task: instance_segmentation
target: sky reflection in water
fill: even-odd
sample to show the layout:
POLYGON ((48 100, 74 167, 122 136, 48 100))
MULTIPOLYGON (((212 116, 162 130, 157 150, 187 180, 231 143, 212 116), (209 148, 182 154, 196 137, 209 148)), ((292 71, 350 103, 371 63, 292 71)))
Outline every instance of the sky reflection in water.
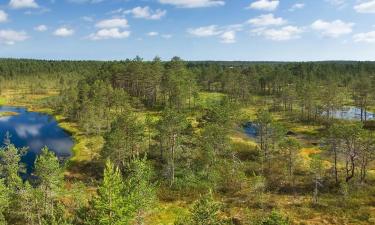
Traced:
POLYGON ((11 135, 11 142, 17 147, 27 147, 29 148, 27 153, 22 160, 27 166, 29 172, 31 171, 37 154, 39 154, 42 148, 46 146, 56 153, 57 156, 66 158, 71 156, 71 149, 74 144, 69 134, 64 131, 51 116, 44 114, 33 112, 28 112, 25 108, 10 107, 4 106, 0 108, 0 112, 15 112, 19 115, 12 116, 0 117, 0 138, 4 139, 7 132, 11 135))

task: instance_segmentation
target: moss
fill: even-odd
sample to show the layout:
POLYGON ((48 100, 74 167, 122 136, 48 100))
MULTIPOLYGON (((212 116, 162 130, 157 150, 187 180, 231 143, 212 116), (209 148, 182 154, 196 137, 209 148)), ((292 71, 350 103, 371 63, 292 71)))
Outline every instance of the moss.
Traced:
POLYGON ((177 201, 175 202, 162 202, 158 204, 153 212, 146 218, 145 223, 145 224, 164 225, 170 225, 174 224, 175 220, 178 218, 188 214, 188 207, 185 202, 177 201))
POLYGON ((4 117, 15 116, 19 114, 16 112, 0 112, 0 117, 4 117))
POLYGON ((0 106, 3 105, 5 105, 7 101, 6 100, 5 98, 1 97, 0 98, 0 106))

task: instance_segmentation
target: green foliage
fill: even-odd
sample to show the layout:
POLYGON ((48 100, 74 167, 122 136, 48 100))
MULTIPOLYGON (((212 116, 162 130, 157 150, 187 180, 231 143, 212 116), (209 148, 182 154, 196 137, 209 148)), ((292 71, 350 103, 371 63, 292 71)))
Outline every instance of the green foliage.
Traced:
POLYGON ((189 224, 194 225, 219 225, 230 224, 227 222, 220 216, 222 205, 214 200, 211 192, 209 192, 209 193, 203 196, 198 200, 194 203, 190 211, 190 215, 184 218, 179 218, 175 223, 175 225, 189 224))
POLYGON ((125 199, 123 195, 123 180, 122 176, 118 167, 115 167, 108 159, 104 172, 104 178, 102 183, 99 187, 98 192, 98 197, 94 201, 94 208, 95 212, 93 220, 94 223, 100 225, 113 225, 128 224, 131 218, 132 205, 127 205, 125 199))
POLYGON ((170 186, 172 186, 175 180, 176 161, 179 157, 183 143, 183 139, 184 133, 188 125, 186 118, 184 114, 176 110, 171 108, 166 108, 162 113, 161 118, 157 125, 159 146, 160 148, 160 159, 166 159, 167 164, 166 167, 170 186))
POLYGON ((35 174, 37 178, 36 184, 38 188, 39 193, 34 196, 39 196, 37 206, 41 211, 44 220, 50 223, 54 223, 61 217, 57 216, 59 203, 58 199, 62 193, 63 179, 64 181, 63 170, 58 159, 52 151, 45 147, 37 158, 35 164, 35 174))
POLYGON ((152 205, 155 198, 155 189, 150 180, 152 175, 151 170, 146 161, 146 159, 135 159, 129 165, 126 178, 124 179, 118 167, 115 166, 111 161, 107 160, 104 172, 104 179, 98 190, 98 196, 94 199, 93 206, 94 211, 90 223, 93 223, 103 225, 109 224, 113 225, 118 224, 130 224, 134 219, 138 223, 142 221, 145 214, 152 205))
POLYGON ((0 224, 7 224, 6 220, 5 219, 4 215, 8 208, 10 204, 10 191, 6 186, 3 179, 0 179, 0 224))
POLYGON ((110 131, 106 133, 105 138, 105 144, 103 149, 101 155, 103 159, 110 159, 117 167, 124 168, 128 164, 134 159, 138 158, 144 149, 143 141, 145 128, 143 123, 141 123, 135 114, 131 112, 121 114, 112 124, 110 131))
POLYGON ((134 220, 139 224, 141 224, 148 210, 154 206, 156 194, 155 190, 156 186, 151 183, 152 174, 152 170, 150 166, 147 161, 146 156, 142 159, 136 159, 131 162, 128 168, 126 173, 126 177, 124 182, 123 193, 125 197, 126 204, 132 206, 133 216, 134 220))
POLYGON ((290 225, 290 223, 288 219, 283 216, 283 215, 278 212, 274 210, 270 215, 261 222, 260 221, 260 225, 290 225))
POLYGON ((22 164, 20 163, 21 157, 21 155, 24 150, 25 149, 17 149, 14 145, 10 143, 9 139, 8 138, 5 142, 5 144, 6 144, 4 148, 0 148, 0 155, 1 159, 0 164, 0 172, 2 176, 5 180, 4 181, 7 186, 8 187, 14 190, 20 188, 22 184, 22 180, 19 176, 19 172, 24 172, 24 168, 22 164))

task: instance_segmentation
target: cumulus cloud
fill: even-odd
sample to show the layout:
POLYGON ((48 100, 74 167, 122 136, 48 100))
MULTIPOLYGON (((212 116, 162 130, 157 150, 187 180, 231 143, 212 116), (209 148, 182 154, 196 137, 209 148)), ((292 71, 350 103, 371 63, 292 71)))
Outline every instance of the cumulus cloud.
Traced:
POLYGON ((236 41, 236 32, 234 31, 227 31, 225 32, 220 35, 221 41, 222 43, 226 43, 228 44, 237 42, 236 41))
POLYGON ((28 8, 37 8, 40 6, 34 1, 36 0, 10 0, 9 5, 10 7, 15 9, 28 8))
POLYGON ((6 13, 2 10, 0 10, 0 23, 6 22, 8 20, 8 16, 7 13, 6 13))
POLYGON ((100 22, 96 23, 96 27, 101 28, 125 28, 129 26, 128 23, 129 22, 125 19, 119 18, 113 18, 115 19, 110 19, 99 21, 100 22))
POLYGON ((297 3, 293 5, 292 5, 290 9, 288 10, 292 12, 298 10, 298 9, 302 9, 306 6, 305 5, 304 3, 297 3))
POLYGON ((251 31, 254 35, 261 36, 269 40, 278 41, 284 41, 301 38, 300 37, 300 35, 303 31, 304 30, 300 28, 295 26, 286 26, 276 29, 258 28, 251 31))
POLYGON ((375 43, 375 31, 369 31, 371 32, 363 33, 359 33, 354 35, 353 38, 355 42, 373 43, 375 43))
POLYGON ((347 0, 324 0, 327 2, 335 6, 340 6, 340 7, 344 5, 345 5, 346 1, 347 0))
POLYGON ((80 18, 86 22, 93 22, 94 20, 94 18, 90 16, 84 16, 80 18))
POLYGON ((225 5, 225 1, 221 0, 159 0, 160 3, 164 4, 168 4, 173 5, 177 7, 186 8, 195 8, 206 7, 221 6, 225 5))
POLYGON ((160 36, 163 38, 166 39, 170 39, 174 36, 170 34, 164 34, 160 36))
POLYGON ((279 0, 259 0, 250 4, 249 8, 255 9, 257 10, 272 11, 276 10, 279 5, 279 0))
POLYGON ((276 17, 272 14, 263 14, 265 15, 261 15, 252 19, 248 20, 248 23, 254 26, 269 26, 276 25, 274 26, 282 25, 286 23, 287 23, 287 21, 280 17, 276 17))
POLYGON ((375 13, 375 0, 372 0, 364 2, 358 4, 354 6, 354 9, 359 13, 375 13))
POLYGON ((56 36, 65 37, 71 36, 73 35, 75 31, 72 29, 65 27, 61 27, 57 29, 56 29, 53 34, 56 36))
POLYGON ((322 20, 317 20, 311 25, 312 29, 313 29, 320 32, 323 36, 327 36, 329 37, 336 38, 343 35, 348 34, 352 32, 352 28, 354 25, 354 23, 346 23, 340 20, 337 20, 330 22, 322 20))
POLYGON ((69 2, 74 3, 82 4, 85 3, 92 3, 90 4, 100 3, 104 1, 105 0, 68 0, 69 2))
POLYGON ((89 39, 94 40, 114 39, 121 39, 129 37, 131 32, 129 31, 122 31, 118 28, 110 28, 108 29, 101 29, 97 31, 97 32, 90 35, 89 34, 89 39))
POLYGON ((221 42, 224 43, 235 43, 236 41, 236 32, 242 29, 242 25, 232 25, 224 27, 220 27, 216 25, 209 25, 211 26, 206 26, 195 28, 191 28, 187 30, 188 33, 193 36, 198 37, 216 37, 220 38, 221 42))
POLYGON ((144 7, 136 7, 132 9, 125 12, 127 14, 132 14, 134 18, 139 18, 153 20, 158 20, 165 16, 167 12, 168 11, 164 10, 158 9, 154 11, 150 7, 146 6, 144 7))
POLYGON ((157 36, 160 34, 157 32, 150 32, 146 34, 149 36, 157 36))
POLYGON ((190 28, 188 29, 188 33, 194 36, 201 37, 206 37, 219 35, 221 32, 218 28, 218 26, 216 25, 209 25, 211 26, 207 26, 195 28, 190 28))
POLYGON ((0 43, 11 45, 15 44, 16 42, 20 42, 25 40, 29 38, 25 31, 18 31, 7 29, 5 30, 0 30, 0 43))
POLYGON ((48 29, 46 25, 40 25, 35 27, 34 26, 34 30, 41 32, 47 31, 48 29))

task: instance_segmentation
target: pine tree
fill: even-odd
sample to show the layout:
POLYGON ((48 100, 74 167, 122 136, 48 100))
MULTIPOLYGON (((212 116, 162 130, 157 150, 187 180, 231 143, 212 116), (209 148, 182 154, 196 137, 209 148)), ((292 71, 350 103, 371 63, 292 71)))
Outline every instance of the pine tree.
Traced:
POLYGON ((192 208, 191 213, 191 225, 218 225, 223 224, 223 220, 219 217, 219 213, 221 212, 221 204, 220 204, 213 199, 212 191, 201 198, 197 201, 195 203, 192 208))
POLYGON ((7 224, 7 223, 5 219, 4 215, 6 212, 10 204, 10 190, 7 188, 3 179, 0 179, 0 224, 3 225, 7 224))
POLYGON ((60 196, 64 178, 63 171, 61 167, 58 159, 55 154, 46 147, 42 149, 42 153, 37 158, 35 164, 35 174, 37 178, 37 186, 40 191, 42 195, 40 206, 42 210, 44 216, 48 220, 55 220, 55 214, 56 206, 58 203, 58 197, 60 196))
POLYGON ((93 221, 94 224, 103 225, 119 225, 128 224, 131 219, 132 206, 128 205, 125 200, 123 190, 123 179, 119 168, 114 166, 114 165, 111 161, 107 160, 106 165, 104 172, 104 178, 102 183, 99 187, 98 191, 98 195, 94 202, 94 212, 95 210, 93 221))
POLYGON ((128 112, 130 113, 124 113, 117 118, 111 125, 111 129, 105 136, 105 145, 101 154, 102 158, 106 159, 110 159, 116 166, 122 169, 134 159, 138 158, 144 149, 143 143, 144 137, 144 124, 139 121, 137 117, 134 113, 128 112))
POLYGON ((136 159, 132 161, 127 171, 127 175, 124 184, 124 188, 123 192, 125 199, 126 204, 130 207, 132 205, 132 217, 135 217, 135 222, 138 224, 143 224, 143 219, 148 209, 152 207, 156 197, 155 192, 155 186, 151 182, 152 171, 150 166, 147 163, 147 158, 141 159, 136 159))

